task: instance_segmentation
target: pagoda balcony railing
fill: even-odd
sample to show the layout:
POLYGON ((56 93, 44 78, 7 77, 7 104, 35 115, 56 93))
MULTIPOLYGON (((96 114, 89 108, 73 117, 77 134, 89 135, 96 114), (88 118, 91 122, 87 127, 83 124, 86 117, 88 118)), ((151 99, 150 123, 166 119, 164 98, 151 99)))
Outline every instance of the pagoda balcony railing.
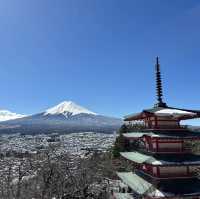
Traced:
POLYGON ((128 130, 129 131, 137 130, 152 129, 152 128, 155 129, 163 130, 170 129, 184 130, 188 129, 188 126, 187 125, 183 125, 177 126, 167 125, 156 127, 151 127, 147 125, 143 122, 134 122, 136 123, 130 122, 132 123, 128 122, 130 123, 125 123, 128 130))
POLYGON ((137 142, 133 144, 131 144, 129 145, 129 149, 130 151, 134 150, 138 150, 142 152, 155 153, 195 153, 195 151, 194 151, 192 146, 185 145, 183 148, 171 148, 167 147, 163 148, 164 147, 160 148, 149 148, 149 149, 144 145, 141 143, 137 142))
POLYGON ((174 153, 191 153, 192 151, 192 149, 190 148, 186 148, 182 149, 178 148, 162 148, 157 150, 155 149, 151 150, 154 152, 162 152, 162 153, 166 152, 167 154, 167 152, 174 153))
POLYGON ((144 170, 140 170, 140 172, 145 173, 143 174, 149 175, 153 178, 163 179, 167 179, 182 178, 193 178, 198 176, 196 172, 186 173, 176 173, 172 172, 160 173, 159 175, 155 174, 154 174, 151 172, 146 171, 144 170))
POLYGON ((130 125, 126 125, 128 130, 128 131, 139 130, 147 129, 147 127, 145 125, 141 124, 132 124, 130 125))
POLYGON ((177 174, 173 173, 167 173, 163 174, 159 174, 161 175, 158 177, 163 178, 189 178, 187 177, 191 178, 196 176, 196 174, 195 173, 191 173, 187 174, 184 173, 180 174, 182 173, 177 174))
POLYGON ((128 130, 129 131, 141 129, 146 129, 147 127, 144 122, 143 120, 135 120, 137 121, 133 121, 125 122, 125 124, 128 130))
POLYGON ((186 149, 190 150, 191 153, 200 155, 200 141, 199 140, 197 141, 193 140, 195 141, 186 141, 183 146, 184 149, 186 149))

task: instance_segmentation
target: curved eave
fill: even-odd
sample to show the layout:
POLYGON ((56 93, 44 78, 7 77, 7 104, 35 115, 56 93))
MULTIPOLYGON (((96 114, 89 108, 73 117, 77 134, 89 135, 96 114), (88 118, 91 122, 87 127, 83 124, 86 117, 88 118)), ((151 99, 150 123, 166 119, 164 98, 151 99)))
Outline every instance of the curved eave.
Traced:
POLYGON ((171 179, 166 182, 162 183, 162 187, 165 188, 165 191, 161 190, 161 188, 156 188, 156 187, 152 182, 148 180, 143 178, 137 174, 132 172, 117 172, 118 177, 129 187, 134 191, 132 192, 139 194, 139 195, 143 195, 148 198, 158 198, 156 199, 165 198, 179 198, 199 196, 200 194, 200 189, 199 187, 200 183, 198 179, 187 179, 187 181, 180 180, 174 179, 176 180, 171 181, 171 179))
POLYGON ((117 172, 118 177, 129 187, 136 193, 141 195, 146 193, 146 192, 150 190, 150 189, 153 185, 152 184, 148 182, 144 179, 137 175, 132 172, 117 172))
POLYGON ((157 159, 152 156, 143 154, 138 152, 121 152, 120 155, 126 159, 133 162, 137 164, 145 164, 155 166, 191 166, 199 166, 200 164, 200 157, 194 159, 182 161, 178 162, 170 160, 157 159))
POLYGON ((123 136, 128 139, 143 139, 145 137, 149 137, 159 139, 170 139, 175 140, 173 139, 182 140, 199 140, 200 138, 200 133, 188 132, 187 134, 183 132, 184 133, 176 133, 178 132, 171 133, 169 134, 168 132, 156 133, 149 131, 151 132, 134 132, 124 133, 123 136))
POLYGON ((124 117, 124 121, 128 121, 137 120, 141 118, 143 119, 144 117, 142 112, 140 113, 139 113, 128 115, 124 117))
MULTIPOLYGON (((183 115, 183 114, 178 116, 177 114, 176 117, 179 120, 184 120, 191 119, 200 118, 200 112, 199 110, 195 110, 183 109, 172 107, 166 107, 164 108, 160 107, 156 107, 158 108, 146 109, 141 112, 133 114, 128 115, 124 117, 124 121, 143 120, 141 119, 143 119, 150 116, 159 116, 155 113, 158 111, 165 109, 169 109, 176 110, 174 109, 181 111, 190 112, 194 114, 195 115, 187 115, 189 114, 183 115)), ((172 115, 167 115, 170 117, 172 117, 172 115)), ((165 116, 166 118, 166 115, 165 116)))
POLYGON ((189 116, 187 115, 178 117, 179 120, 183 120, 194 119, 200 118, 200 114, 198 114, 194 116, 189 116))
POLYGON ((138 120, 142 120, 147 117, 153 115, 153 114, 149 112, 149 114, 147 111, 143 111, 143 112, 138 113, 125 116, 124 119, 124 121, 131 121, 138 120))
MULTIPOLYGON (((163 110, 166 109, 177 110, 185 112, 188 112, 185 114, 175 115, 175 118, 179 120, 184 120, 191 119, 200 118, 200 111, 198 110, 184 109, 172 107, 166 107, 168 108, 163 108, 163 110), (187 114, 190 113, 192 114, 187 114)), ((158 111, 154 112, 153 110, 154 114, 154 115, 159 116, 155 113, 158 111)), ((173 115, 169 115, 167 116, 172 116, 173 118, 173 115)), ((162 110, 162 108, 158 108, 161 110, 162 110)), ((146 111, 148 111, 147 109, 146 111)), ((150 111, 151 113, 151 110, 150 111)))

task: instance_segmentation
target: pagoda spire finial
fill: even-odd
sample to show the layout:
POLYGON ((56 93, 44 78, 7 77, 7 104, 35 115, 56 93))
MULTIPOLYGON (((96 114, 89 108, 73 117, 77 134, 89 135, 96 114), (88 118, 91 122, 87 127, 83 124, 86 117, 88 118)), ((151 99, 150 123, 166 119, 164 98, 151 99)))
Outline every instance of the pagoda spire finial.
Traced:
POLYGON ((157 55, 156 60, 156 66, 155 64, 156 72, 156 86, 157 100, 157 104, 156 102, 155 107, 167 107, 167 104, 163 102, 162 97, 163 96, 162 85, 161 73, 160 70, 159 58, 157 55))

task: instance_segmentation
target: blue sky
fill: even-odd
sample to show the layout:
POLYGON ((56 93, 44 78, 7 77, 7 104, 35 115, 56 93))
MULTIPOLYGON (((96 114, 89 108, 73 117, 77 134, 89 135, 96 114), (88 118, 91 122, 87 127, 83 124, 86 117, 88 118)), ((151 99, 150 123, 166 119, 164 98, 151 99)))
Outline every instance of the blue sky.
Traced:
POLYGON ((156 55, 160 57, 164 88, 164 98, 168 105, 194 109, 200 109, 200 94, 199 90, 200 80, 200 28, 199 24, 200 18, 200 2, 196 0, 164 0, 128 0, 124 1, 118 0, 28 0, 1 0, 0 6, 0 108, 8 109, 15 112, 29 114, 39 112, 64 100, 71 100, 93 111, 103 114, 115 116, 122 116, 133 112, 137 112, 144 108, 150 108, 155 102, 154 67, 156 55))

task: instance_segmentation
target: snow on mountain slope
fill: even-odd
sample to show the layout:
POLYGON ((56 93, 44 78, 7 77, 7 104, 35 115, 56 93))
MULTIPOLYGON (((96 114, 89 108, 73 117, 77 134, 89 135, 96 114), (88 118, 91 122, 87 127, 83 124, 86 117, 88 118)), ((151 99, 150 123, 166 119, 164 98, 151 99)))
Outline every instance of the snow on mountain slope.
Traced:
POLYGON ((19 114, 11 112, 7 110, 0 110, 0 121, 5 121, 21 118, 27 116, 25 115, 19 114))
POLYGON ((51 108, 47 109, 44 113, 44 115, 55 115, 62 114, 67 117, 70 115, 77 115, 83 113, 95 115, 97 115, 96 113, 92 112, 85 108, 78 105, 71 101, 65 101, 51 108))

